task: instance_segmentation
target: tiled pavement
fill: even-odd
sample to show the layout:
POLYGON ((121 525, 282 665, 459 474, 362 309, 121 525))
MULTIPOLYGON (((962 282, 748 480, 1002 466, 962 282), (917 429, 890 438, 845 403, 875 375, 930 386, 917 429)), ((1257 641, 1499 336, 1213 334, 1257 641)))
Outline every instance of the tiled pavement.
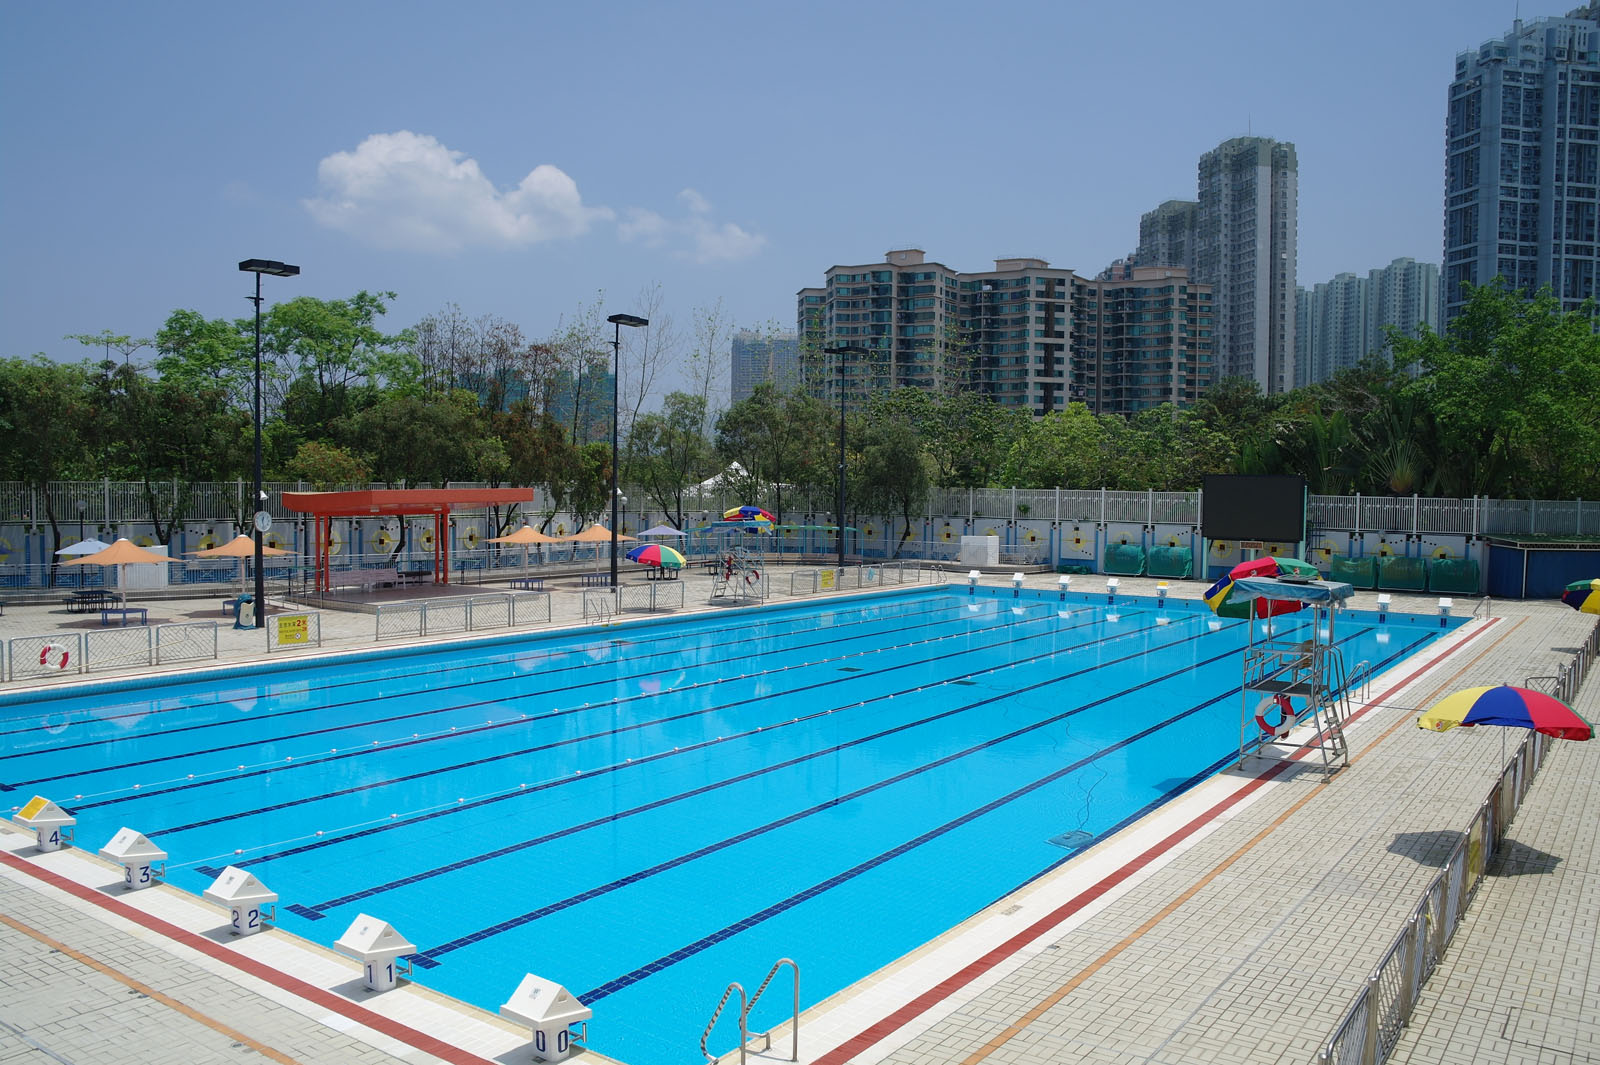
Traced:
MULTIPOLYGON (((1431 735, 1412 727, 1415 709, 1454 688, 1553 672, 1593 626, 1557 603, 1495 603, 1498 620, 1463 630, 1454 653, 1420 676, 1411 665, 1373 683, 1371 704, 1349 731, 1354 764, 1331 777, 1303 761, 1261 784, 1262 762, 1223 776, 928 947, 810 1012, 802 1024, 802 1059, 833 1064, 887 1062, 1310 1062, 1490 788, 1500 759, 1499 736, 1486 728, 1431 735)), ((426 998, 361 1003, 349 987, 355 966, 273 932, 253 952, 296 975, 284 987, 87 901, 0 863, 0 1062, 216 1061, 423 1062, 442 1059, 408 1044, 362 1008, 395 1014, 489 1060, 527 1060, 514 1028, 484 1013, 426 998), (352 1007, 332 1010, 320 988, 334 988, 352 1007)), ((1525 875, 1489 877, 1401 1047, 1400 1061, 1581 1061, 1594 1050, 1597 971, 1590 974, 1596 924, 1594 773, 1600 745, 1569 745, 1552 753, 1511 832, 1505 858, 1525 875)), ((204 905, 161 888, 139 903, 181 928, 205 928, 204 905)), ((0 635, 33 634, 54 615, 26 606, 0 617, 0 635)), ((370 643, 370 615, 330 623, 330 648, 370 643)), ((116 876, 79 854, 52 867, 83 882, 116 876)), ((576 621, 578 597, 558 594, 557 623, 576 621)), ((237 662, 260 649, 224 645, 223 658, 237 662)), ((1123 580, 1123 593, 1148 592, 1151 581, 1123 580)), ((1172 594, 1198 596, 1200 585, 1179 583, 1172 594)), ((783 1058, 788 1039, 778 1038, 767 1058, 783 1058)), ((17 837, 0 835, 5 850, 23 849, 17 837)), ((1418 597, 1412 609, 1431 613, 1433 600, 1418 597)), ((1597 688, 1591 683, 1583 698, 1593 711, 1597 688)))

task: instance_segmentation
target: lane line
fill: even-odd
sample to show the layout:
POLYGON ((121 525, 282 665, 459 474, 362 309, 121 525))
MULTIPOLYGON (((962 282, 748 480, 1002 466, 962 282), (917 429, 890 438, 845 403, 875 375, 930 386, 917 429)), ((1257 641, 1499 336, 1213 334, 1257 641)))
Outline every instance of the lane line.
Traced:
MULTIPOLYGON (((1197 816, 1015 935, 813 1060, 812 1065, 848 1065, 855 1056, 889 1037, 1022 949, 1128 880, 1287 770, 1311 749, 1303 748, 1288 759, 1277 762, 1197 816)), ((1352 723, 1494 628, 1502 619, 1490 618, 1483 627, 1440 649, 1436 654, 1353 713, 1345 724, 1352 723)), ((1468 668, 1522 624, 1520 619, 1460 669, 1468 668)))

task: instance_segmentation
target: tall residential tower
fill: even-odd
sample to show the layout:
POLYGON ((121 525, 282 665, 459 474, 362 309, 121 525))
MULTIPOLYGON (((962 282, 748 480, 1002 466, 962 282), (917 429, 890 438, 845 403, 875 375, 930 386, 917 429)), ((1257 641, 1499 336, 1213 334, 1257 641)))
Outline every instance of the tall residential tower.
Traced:
POLYGON ((1508 34, 1458 56, 1448 99, 1443 280, 1445 322, 1459 314, 1465 304, 1464 284, 1486 284, 1498 276, 1513 288, 1532 293, 1548 284, 1567 310, 1597 295, 1600 258, 1597 210, 1600 182, 1600 4, 1591 3, 1564 16, 1515 23, 1508 34))

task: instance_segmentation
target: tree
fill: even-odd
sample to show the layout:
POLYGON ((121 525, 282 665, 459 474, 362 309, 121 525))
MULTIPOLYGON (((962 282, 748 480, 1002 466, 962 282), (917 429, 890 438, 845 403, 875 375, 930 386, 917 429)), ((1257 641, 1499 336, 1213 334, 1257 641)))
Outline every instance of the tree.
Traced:
POLYGON ((88 347, 102 347, 104 351, 104 361, 111 362, 113 349, 122 355, 124 365, 129 365, 134 352, 151 345, 152 341, 147 338, 135 338, 125 335, 114 334, 109 330, 104 330, 98 334, 68 334, 64 339, 75 340, 88 347))
POLYGON ((818 399, 799 393, 780 393, 772 384, 758 384, 751 398, 729 407, 716 421, 716 449, 724 462, 737 461, 747 471, 753 488, 762 495, 761 504, 767 504, 764 493, 771 492, 770 506, 774 514, 782 521, 785 489, 793 485, 813 489, 832 482, 827 456, 833 412, 818 399))
POLYGON ((720 296, 713 305, 694 309, 692 320, 693 341, 689 359, 690 392, 704 401, 705 419, 701 427, 702 435, 709 435, 712 423, 722 414, 726 381, 725 374, 728 364, 733 328, 720 296))
MULTIPOLYGON (((322 300, 304 296, 271 307, 262 317, 263 372, 268 373, 278 412, 304 438, 314 438, 326 427, 370 404, 383 384, 403 387, 421 380, 420 368, 411 352, 412 340, 408 335, 391 336, 382 332, 376 323, 396 296, 393 292, 370 293, 363 290, 348 300, 322 300)), ((253 331, 253 321, 240 320, 240 331, 253 331)))
POLYGON ((240 322, 221 319, 207 319, 195 310, 177 310, 170 315, 154 338, 157 355, 155 369, 160 378, 194 389, 221 389, 228 395, 232 404, 242 409, 253 409, 254 391, 254 361, 253 332, 241 331, 240 322))
POLYGON ((705 420, 702 397, 674 391, 665 398, 661 412, 643 414, 635 424, 633 436, 633 473, 630 482, 643 488, 652 503, 670 516, 680 530, 684 525, 683 499, 686 490, 702 478, 710 450, 699 429, 705 420))
POLYGON ((1081 403, 1071 403, 1065 410, 1048 414, 1030 423, 1011 448, 1001 471, 1002 483, 1021 488, 1096 488, 1105 486, 1107 479, 1107 432, 1102 422, 1081 403))
POLYGON ((1422 372, 1406 391, 1426 405, 1437 431, 1441 455, 1439 482, 1442 489, 1458 496, 1482 493, 1527 497, 1592 497, 1600 488, 1600 340, 1595 337, 1593 304, 1578 312, 1564 312, 1548 287, 1529 300, 1498 281, 1471 290, 1465 308, 1442 336, 1426 330, 1417 338, 1391 337, 1396 364, 1416 364, 1422 372))
POLYGON ((28 515, 33 524, 50 525, 54 550, 61 547, 59 520, 50 487, 53 482, 82 473, 84 462, 83 431, 91 404, 87 369, 82 365, 58 365, 39 353, 30 359, 0 360, 0 441, 0 478, 18 481, 34 491, 43 504, 45 515, 28 515))
POLYGON ((902 521, 902 535, 895 551, 895 558, 911 535, 914 515, 921 515, 927 502, 931 481, 928 461, 922 451, 920 438, 909 418, 885 413, 881 408, 875 408, 867 419, 862 433, 860 459, 849 483, 854 487, 852 494, 860 503, 860 508, 873 512, 898 515, 902 521))
POLYGON ((297 479, 309 482, 315 491, 329 491, 355 486, 365 487, 372 477, 367 466, 359 457, 341 448, 316 441, 308 441, 302 444, 288 468, 291 475, 297 479))

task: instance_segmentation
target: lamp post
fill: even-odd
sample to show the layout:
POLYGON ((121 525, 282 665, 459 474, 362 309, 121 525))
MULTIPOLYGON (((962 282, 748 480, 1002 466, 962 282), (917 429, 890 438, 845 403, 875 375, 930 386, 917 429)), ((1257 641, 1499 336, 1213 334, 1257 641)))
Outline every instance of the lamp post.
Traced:
POLYGON ((609 315, 607 321, 614 324, 613 401, 612 424, 612 453, 610 487, 611 503, 611 539, 610 584, 614 592, 618 587, 618 548, 619 494, 618 478, 619 462, 619 388, 620 366, 620 328, 626 326, 638 328, 647 326, 650 322, 646 318, 624 313, 609 315))
POLYGON ((824 354, 835 355, 838 368, 839 418, 838 463, 838 501, 837 506, 838 534, 838 567, 841 573, 845 566, 845 520, 846 486, 845 425, 845 389, 844 356, 849 355, 860 357, 869 353, 866 348, 853 345, 823 347, 824 354))
POLYGON ((270 528, 271 520, 265 506, 262 476, 261 336, 261 277, 264 273, 279 277, 293 277, 300 273, 300 267, 273 260, 248 259, 238 263, 239 271, 255 273, 255 294, 250 298, 254 305, 254 500, 256 509, 253 520, 255 573, 254 614, 256 628, 262 628, 265 608, 265 592, 263 546, 263 533, 270 528))
POLYGON ((80 543, 86 539, 85 534, 85 519, 87 504, 82 500, 77 500, 76 507, 79 514, 80 524, 80 543))

